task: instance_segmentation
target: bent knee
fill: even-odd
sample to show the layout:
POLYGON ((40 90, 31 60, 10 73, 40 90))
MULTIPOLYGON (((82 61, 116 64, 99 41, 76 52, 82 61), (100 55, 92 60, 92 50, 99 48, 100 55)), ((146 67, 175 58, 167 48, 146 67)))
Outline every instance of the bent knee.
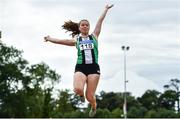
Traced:
POLYGON ((74 91, 76 94, 83 95, 83 89, 81 88, 74 88, 74 91))
POLYGON ((94 95, 92 94, 86 94, 86 98, 89 102, 93 102, 95 99, 94 95))

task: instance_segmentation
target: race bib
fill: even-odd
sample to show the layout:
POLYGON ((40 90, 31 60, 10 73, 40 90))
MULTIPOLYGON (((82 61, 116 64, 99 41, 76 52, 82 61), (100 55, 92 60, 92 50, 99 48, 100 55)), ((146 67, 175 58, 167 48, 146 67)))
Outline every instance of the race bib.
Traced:
POLYGON ((82 50, 93 49, 94 48, 94 44, 92 43, 87 43, 85 44, 80 44, 79 46, 81 51, 82 50))

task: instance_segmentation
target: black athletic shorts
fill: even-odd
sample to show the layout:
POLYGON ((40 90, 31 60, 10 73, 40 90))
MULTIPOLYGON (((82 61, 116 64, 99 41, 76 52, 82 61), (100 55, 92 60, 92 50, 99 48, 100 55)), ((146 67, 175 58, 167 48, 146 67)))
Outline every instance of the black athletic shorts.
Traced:
POLYGON ((78 71, 83 73, 87 76, 90 74, 99 74, 100 76, 100 68, 98 64, 76 64, 75 68, 75 72, 79 72, 78 71))

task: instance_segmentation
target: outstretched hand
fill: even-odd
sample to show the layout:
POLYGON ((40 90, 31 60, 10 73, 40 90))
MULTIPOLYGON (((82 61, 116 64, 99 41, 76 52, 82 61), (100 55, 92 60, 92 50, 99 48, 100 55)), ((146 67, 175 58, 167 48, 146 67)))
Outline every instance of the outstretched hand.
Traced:
POLYGON ((49 35, 45 37, 44 36, 44 41, 47 42, 50 37, 49 35))
POLYGON ((106 8, 109 9, 113 7, 115 5, 111 4, 113 5, 106 5, 106 8))

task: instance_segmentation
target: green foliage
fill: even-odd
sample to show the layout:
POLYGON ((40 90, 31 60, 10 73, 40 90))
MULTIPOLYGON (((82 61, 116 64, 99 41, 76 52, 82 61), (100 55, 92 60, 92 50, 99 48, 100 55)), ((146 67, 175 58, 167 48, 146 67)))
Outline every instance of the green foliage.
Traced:
POLYGON ((43 110, 45 106, 43 106, 50 102, 47 98, 50 98, 51 94, 47 95, 49 94, 45 92, 49 89, 45 87, 46 85, 45 82, 48 78, 52 85, 49 87, 53 88, 53 84, 57 81, 59 80, 60 76, 52 70, 44 63, 33 65, 29 67, 27 61, 23 59, 21 54, 22 52, 13 47, 8 47, 4 44, 0 44, 0 90, 0 117, 43 117, 43 115, 47 116, 46 112, 44 111, 43 110), (44 88, 43 87, 44 84, 44 88))
POLYGON ((158 99, 161 93, 155 90, 148 90, 141 96, 143 97, 138 98, 138 100, 142 105, 143 106, 147 108, 148 110, 155 109, 155 111, 158 107, 158 99))
POLYGON ((101 95, 96 97, 98 105, 98 108, 105 109, 107 109, 111 111, 116 108, 123 107, 123 94, 121 93, 116 93, 112 92, 106 93, 103 91, 99 94, 101 95))
MULTIPOLYGON (((13 47, 9 47, 4 44, 0 43, 0 117, 19 118, 83 118, 87 118, 90 109, 90 105, 86 108, 81 108, 82 104, 79 99, 79 96, 76 95, 69 90, 60 90, 56 93, 58 98, 52 98, 55 89, 54 85, 60 81, 61 76, 58 74, 47 65, 43 62, 38 64, 30 65, 27 60, 22 58, 22 52, 13 47)), ((127 93, 127 116, 130 118, 144 118, 142 117, 151 118, 171 118, 180 117, 180 113, 175 113, 174 106, 175 103, 178 99, 178 88, 179 80, 174 78, 171 82, 177 90, 168 90, 162 93, 155 90, 148 90, 140 97, 136 98, 127 93)), ((123 110, 124 97, 123 93, 117 92, 107 92, 101 91, 100 95, 96 95, 97 102, 98 106, 96 115, 94 116, 97 118, 123 118, 123 110)))
POLYGON ((175 112, 173 111, 175 110, 169 110, 164 108, 160 108, 158 111, 159 115, 159 119, 160 117, 163 118, 175 118, 176 116, 175 112))
POLYGON ((111 118, 121 118, 123 114, 123 110, 119 108, 115 108, 117 109, 112 110, 111 114, 111 118))
POLYGON ((58 111, 60 112, 60 115, 62 115, 63 118, 66 112, 70 112, 73 111, 73 108, 70 101, 70 98, 72 94, 69 93, 69 90, 64 90, 66 91, 61 90, 63 91, 59 91, 59 96, 57 102, 57 107, 58 105, 57 110, 58 111))
POLYGON ((140 118, 144 117, 144 116, 147 111, 147 109, 143 107, 131 107, 128 112, 127 116, 131 118, 140 118))
POLYGON ((168 110, 164 108, 161 108, 156 111, 157 110, 151 110, 146 113, 145 117, 152 118, 173 118, 178 117, 176 113, 172 110, 168 110))
POLYGON ((175 91, 171 90, 168 90, 164 92, 159 98, 159 105, 163 108, 170 109, 168 110, 173 110, 174 109, 175 101, 176 99, 177 101, 178 97, 175 91))
POLYGON ((108 109, 97 109, 97 111, 95 117, 98 118, 103 118, 101 117, 105 118, 109 118, 111 113, 108 109))
POLYGON ((159 117, 157 111, 153 110, 149 110, 146 114, 145 117, 148 118, 158 118, 159 117))
MULTIPOLYGON (((164 86, 165 89, 169 89, 171 91, 172 90, 175 92, 173 94, 169 93, 169 95, 167 91, 166 96, 167 97, 168 95, 168 99, 166 100, 170 100, 167 102, 172 103, 172 105, 173 105, 175 101, 172 101, 175 99, 176 100, 178 105, 177 108, 178 112, 180 112, 180 103, 179 99, 180 93, 179 89, 180 87, 180 80, 176 78, 172 79, 171 78, 169 84, 165 85, 164 86), (169 96, 172 95, 173 99, 169 96)), ((171 107, 171 104, 169 104, 170 107, 169 108, 171 107)), ((166 102, 166 106, 168 106, 167 104, 166 102)))

